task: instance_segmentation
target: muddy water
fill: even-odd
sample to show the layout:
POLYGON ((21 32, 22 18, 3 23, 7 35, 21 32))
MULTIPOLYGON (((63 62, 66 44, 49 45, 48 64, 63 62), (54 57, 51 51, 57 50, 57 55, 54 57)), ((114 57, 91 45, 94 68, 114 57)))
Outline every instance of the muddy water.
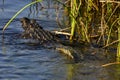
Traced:
MULTIPOLYGON (((47 11, 40 12, 40 13, 36 15, 34 14, 30 14, 29 8, 22 12, 10 25, 5 32, 4 39, 2 33, 2 29, 5 24, 16 12, 17 11, 25 5, 31 1, 29 0, 1 0, 0 3, 0 80, 120 80, 120 65, 113 65, 105 67, 101 67, 101 65, 102 65, 109 62, 113 62, 115 60, 111 57, 113 56, 108 56, 107 54, 112 54, 114 55, 116 52, 116 50, 112 50, 108 51, 98 48, 89 47, 80 49, 81 53, 82 54, 86 54, 86 56, 80 62, 76 63, 75 63, 67 58, 67 57, 62 55, 57 51, 53 49, 48 49, 40 45, 32 46, 34 45, 29 45, 29 40, 24 40, 20 38, 19 39, 19 34, 23 31, 21 27, 21 25, 19 21, 19 18, 26 16, 28 16, 32 18, 36 18, 39 23, 46 29, 52 30, 53 29, 57 28, 57 25, 55 21, 54 22, 55 17, 54 12, 53 12, 51 17, 46 14, 42 14, 46 12, 47 11), (103 54, 106 56, 101 56, 101 54, 103 54), (89 54, 93 54, 94 55, 89 55, 89 54)), ((49 9, 47 13, 51 13, 53 11, 54 11, 52 7, 52 11, 49 9)))

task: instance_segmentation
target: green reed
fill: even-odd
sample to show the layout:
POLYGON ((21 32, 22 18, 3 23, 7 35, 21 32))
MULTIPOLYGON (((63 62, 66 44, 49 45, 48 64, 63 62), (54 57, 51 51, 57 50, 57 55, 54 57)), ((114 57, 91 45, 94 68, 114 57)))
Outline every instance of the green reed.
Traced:
POLYGON ((87 34, 88 32, 87 21, 86 24, 83 23, 82 18, 82 12, 81 14, 82 10, 82 7, 81 9, 82 3, 82 1, 80 0, 71 0, 70 3, 70 8, 71 6, 70 13, 71 14, 73 15, 71 16, 70 16, 71 30, 71 34, 70 41, 72 41, 77 37, 81 37, 79 35, 83 36, 82 37, 82 40, 89 42, 89 39, 87 34), (79 24, 82 23, 82 25, 79 24))
MULTIPOLYGON (((96 40, 98 45, 99 45, 99 44, 104 46, 110 44, 115 41, 118 40, 120 40, 120 28, 119 28, 117 23, 119 19, 116 17, 118 17, 117 10, 119 13, 119 9, 120 5, 113 2, 107 2, 109 3, 103 2, 98 1, 100 0, 93 1, 95 0, 70 0, 70 13, 68 13, 73 15, 74 16, 70 16, 71 31, 71 35, 70 40, 74 40, 77 36, 78 40, 81 40, 86 41, 91 43, 91 41, 95 40, 91 38, 91 34, 92 35, 94 36, 95 34, 99 36, 96 40), (117 32, 118 30, 118 36, 116 36, 117 34, 116 30, 117 32), (90 24, 94 24, 94 26, 92 25, 90 24)), ((120 43, 118 43, 117 52, 118 50, 117 57, 120 57, 120 43)))
POLYGON ((72 41, 75 35, 77 24, 75 19, 76 19, 79 13, 80 3, 78 4, 78 0, 71 0, 71 4, 70 2, 71 6, 71 7, 70 11, 72 15, 73 16, 69 16, 71 17, 71 22, 70 20, 71 24, 71 35, 70 40, 72 41), (79 7, 77 6, 79 5, 79 7))
MULTIPOLYGON (((120 61, 120 41, 118 42, 117 51, 117 61, 120 61)), ((120 14, 119 14, 118 27, 118 40, 120 40, 120 14)))
MULTIPOLYGON (((109 43, 112 32, 113 28, 114 25, 118 22, 119 18, 114 19, 114 21, 110 22, 110 20, 111 20, 113 15, 114 15, 116 11, 119 6, 118 4, 113 11, 110 9, 110 5, 108 9, 109 14, 108 12, 109 16, 109 17, 107 21, 107 24, 112 23, 108 26, 111 26, 109 27, 108 38, 106 42, 106 45, 109 43), (111 14, 110 15, 110 13, 111 13, 111 14)), ((112 7, 112 6, 111 5, 111 7, 112 7)))
POLYGON ((95 0, 70 0, 70 5, 69 5, 71 9, 69 9, 69 14, 72 14, 72 16, 70 15, 71 32, 71 35, 70 40, 72 40, 76 38, 77 37, 82 40, 85 41, 90 42, 91 35, 93 35, 94 37, 95 34, 99 36, 97 40, 97 44, 101 44, 102 41, 103 45, 102 43, 103 46, 109 44, 110 42, 115 40, 116 39, 111 39, 111 36, 114 37, 112 34, 116 34, 115 30, 116 23, 118 19, 115 17, 118 15, 114 13, 118 10, 119 5, 114 5, 114 3, 108 3, 102 2, 102 4, 99 0, 93 1, 95 0), (94 26, 92 25, 90 24, 94 24, 94 26))

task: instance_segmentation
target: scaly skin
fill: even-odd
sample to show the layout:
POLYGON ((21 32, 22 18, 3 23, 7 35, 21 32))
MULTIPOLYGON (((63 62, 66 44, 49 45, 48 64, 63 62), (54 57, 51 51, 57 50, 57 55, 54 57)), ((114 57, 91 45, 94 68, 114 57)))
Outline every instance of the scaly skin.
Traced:
POLYGON ((24 29, 24 33, 23 31, 22 36, 24 38, 28 38, 35 39, 41 41, 46 41, 55 40, 56 39, 56 35, 53 33, 49 31, 44 30, 36 21, 35 19, 29 19, 25 17, 21 18, 20 20, 22 24, 22 28, 24 29))

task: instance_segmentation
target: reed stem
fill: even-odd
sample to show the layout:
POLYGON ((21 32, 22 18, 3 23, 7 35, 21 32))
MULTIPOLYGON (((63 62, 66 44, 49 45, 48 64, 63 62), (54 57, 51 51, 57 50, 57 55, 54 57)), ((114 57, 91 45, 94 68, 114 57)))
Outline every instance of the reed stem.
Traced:
MULTIPOLYGON (((120 61, 120 41, 118 42, 117 53, 117 61, 120 61)), ((120 38, 120 16, 119 14, 118 26, 118 41, 120 38)))

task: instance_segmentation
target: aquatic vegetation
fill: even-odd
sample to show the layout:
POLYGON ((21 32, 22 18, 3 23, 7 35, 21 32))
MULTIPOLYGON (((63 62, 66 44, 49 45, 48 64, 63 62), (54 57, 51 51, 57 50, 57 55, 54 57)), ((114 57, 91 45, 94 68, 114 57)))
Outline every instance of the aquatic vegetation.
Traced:
POLYGON ((60 2, 60 0, 56 0, 67 6, 64 6, 66 11, 67 11, 67 17, 69 16, 68 20, 71 27, 71 35, 70 40, 71 42, 75 40, 78 41, 85 41, 91 43, 93 43, 99 45, 104 47, 102 48, 110 47, 112 45, 117 43, 118 46, 116 46, 118 53, 117 51, 117 56, 119 59, 120 55, 120 42, 119 44, 120 37, 119 32, 120 34, 119 26, 118 21, 119 23, 119 14, 120 8, 119 1, 114 1, 108 0, 110 1, 95 0, 97 1, 91 0, 69 0, 65 2, 60 2))
MULTIPOLYGON (((120 33, 119 27, 116 26, 120 26, 117 23, 119 20, 118 16, 120 15, 118 14, 120 5, 119 6, 119 1, 107 1, 107 2, 96 0, 97 1, 89 0, 73 0, 75 1, 70 0, 71 13, 69 14, 73 14, 74 18, 70 16, 71 20, 70 19, 71 25, 71 33, 72 37, 75 36, 73 37, 78 37, 78 41, 79 39, 85 41, 86 41, 90 43, 92 43, 92 41, 96 40, 96 44, 100 45, 105 46, 115 41, 116 41, 116 39, 120 40, 119 36, 120 38, 119 31, 120 33), (114 36, 116 35, 118 34, 118 36, 114 36), (96 39, 93 38, 97 37, 96 38, 96 39), (75 17, 75 21, 74 19, 75 17), (78 24, 80 25, 77 25, 78 24), (96 36, 97 35, 99 36, 96 36), (93 36, 95 37, 92 37, 93 36)), ((120 56, 119 53, 120 55, 119 50, 120 52, 119 46, 120 48, 119 43, 119 41, 118 42, 118 56, 116 57, 120 56)), ((70 38, 73 39, 75 38, 70 38)))

